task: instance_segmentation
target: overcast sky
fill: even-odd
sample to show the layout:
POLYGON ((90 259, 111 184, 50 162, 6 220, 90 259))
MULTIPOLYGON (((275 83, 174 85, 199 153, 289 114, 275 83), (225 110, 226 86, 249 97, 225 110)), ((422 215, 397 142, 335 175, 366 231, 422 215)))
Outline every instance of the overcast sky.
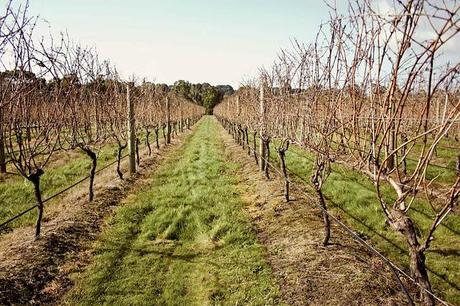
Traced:
POLYGON ((325 4, 319 0, 131 0, 30 0, 31 13, 38 14, 49 22, 53 32, 67 30, 71 38, 87 46, 96 46, 102 58, 108 58, 115 64, 125 78, 133 74, 138 77, 170 84, 179 79, 184 79, 193 82, 208 82, 212 84, 229 84, 236 87, 243 79, 255 76, 259 67, 271 65, 280 47, 289 47, 291 39, 297 38, 303 41, 312 41, 320 23, 328 18, 328 10, 325 4))

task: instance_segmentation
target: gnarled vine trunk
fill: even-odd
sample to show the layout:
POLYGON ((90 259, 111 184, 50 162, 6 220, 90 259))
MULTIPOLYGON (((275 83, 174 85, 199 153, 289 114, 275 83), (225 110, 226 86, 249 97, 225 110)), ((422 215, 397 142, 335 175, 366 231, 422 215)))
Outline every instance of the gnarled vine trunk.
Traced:
POLYGON ((81 148, 90 158, 92 162, 89 179, 89 202, 92 202, 94 198, 94 189, 93 189, 96 170, 97 164, 97 156, 95 152, 91 150, 88 146, 86 146, 81 148))
POLYGON ((435 305, 434 297, 430 294, 432 290, 425 264, 425 251, 420 244, 416 235, 416 230, 412 220, 397 208, 396 208, 391 211, 391 218, 390 225, 397 231, 403 234, 408 244, 410 260, 410 269, 411 275, 421 288, 420 293, 422 304, 428 306, 435 305))
POLYGON ((285 184, 284 185, 284 193, 285 201, 288 202, 289 202, 289 180, 288 176, 287 171, 285 160, 285 149, 279 149, 278 152, 278 154, 280 162, 281 171, 282 171, 285 184))
POLYGON ((127 144, 122 145, 119 141, 118 143, 118 147, 117 164, 117 168, 116 170, 118 175, 120 179, 123 179, 123 174, 121 170, 121 164, 122 154, 123 150, 127 147, 127 144))
POLYGON ((45 172, 41 169, 37 169, 37 171, 31 175, 30 175, 26 178, 33 184, 34 188, 34 194, 37 202, 38 214, 36 224, 35 235, 36 240, 40 237, 41 231, 41 224, 43 216, 44 208, 44 207, 41 195, 40 186, 40 178, 44 173, 45 172))
POLYGON ((151 133, 151 131, 146 128, 145 127, 146 135, 146 145, 148 149, 148 155, 151 156, 152 152, 150 143, 149 138, 149 137, 151 133))
POLYGON ((136 137, 136 162, 139 167, 140 163, 140 156, 139 151, 140 141, 138 137, 136 137))
POLYGON ((250 149, 249 139, 248 132, 248 128, 245 128, 244 130, 246 142, 246 144, 248 151, 248 155, 250 155, 251 147, 250 149))
POLYGON ((169 143, 167 141, 166 125, 164 124, 163 124, 162 129, 162 131, 164 139, 165 144, 169 143))
POLYGON ((257 131, 254 131, 253 134, 253 151, 256 164, 258 165, 259 163, 257 155, 257 148, 256 139, 257 131))
POLYGON ((159 143, 159 128, 155 128, 154 130, 155 136, 156 147, 159 151, 160 148, 159 143))
POLYGON ((321 210, 323 219, 324 237, 322 244, 323 246, 327 246, 329 244, 331 228, 329 217, 327 213, 327 208, 324 196, 321 188, 315 188, 318 197, 319 203, 322 209, 321 210))
POLYGON ((270 178, 269 173, 270 162, 269 164, 270 156, 270 138, 267 138, 263 140, 265 147, 265 158, 266 160, 264 170, 266 178, 268 179, 270 178))

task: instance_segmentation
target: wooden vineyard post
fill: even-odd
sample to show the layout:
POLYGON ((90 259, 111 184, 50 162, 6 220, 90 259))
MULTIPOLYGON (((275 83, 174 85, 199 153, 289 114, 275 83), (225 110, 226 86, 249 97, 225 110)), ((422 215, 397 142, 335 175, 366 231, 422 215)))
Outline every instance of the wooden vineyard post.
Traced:
POLYGON ((236 99, 237 113, 237 117, 239 117, 241 112, 240 105, 240 98, 237 94, 236 99))
POLYGON ((240 131, 241 131, 240 127, 241 127, 239 123, 240 112, 240 100, 238 94, 236 97, 236 107, 237 111, 236 116, 236 122, 238 122, 236 126, 237 130, 237 141, 239 145, 243 144, 243 150, 244 148, 244 142, 241 141, 242 138, 241 137, 240 131))
POLYGON ((259 167, 260 171, 264 171, 265 169, 265 161, 264 159, 266 154, 265 153, 266 148, 265 144, 263 140, 264 139, 265 111, 264 90, 264 84, 263 79, 261 82, 259 96, 259 107, 260 123, 259 121, 260 126, 259 137, 260 135, 259 150, 259 167))
POLYGON ((179 99, 178 103, 179 101, 179 113, 180 111, 179 117, 180 115, 179 122, 179 132, 183 133, 183 116, 182 103, 179 99))
POLYGON ((3 122, 3 115, 2 108, 0 105, 0 172, 1 174, 5 174, 6 172, 6 161, 5 150, 4 141, 3 122))
POLYGON ((166 143, 169 144, 171 143, 171 130, 170 113, 170 104, 169 97, 166 97, 166 118, 167 130, 166 139, 166 143))
POLYGON ((133 101, 130 96, 130 86, 128 83, 127 87, 127 95, 128 117, 128 139, 129 161, 129 170, 130 174, 136 173, 136 145, 135 126, 134 109, 134 105, 133 101))

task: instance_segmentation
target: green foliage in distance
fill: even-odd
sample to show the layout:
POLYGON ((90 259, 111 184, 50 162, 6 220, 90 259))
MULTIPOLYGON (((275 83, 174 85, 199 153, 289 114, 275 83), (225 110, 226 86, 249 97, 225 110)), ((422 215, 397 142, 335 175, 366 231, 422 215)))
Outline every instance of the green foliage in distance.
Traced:
POLYGON ((213 107, 221 101, 225 95, 229 95, 233 94, 234 90, 230 85, 221 85, 213 86, 208 83, 201 83, 193 84, 187 81, 181 80, 175 82, 171 89, 178 94, 183 97, 199 105, 204 106, 207 110, 207 114, 212 114, 213 107))

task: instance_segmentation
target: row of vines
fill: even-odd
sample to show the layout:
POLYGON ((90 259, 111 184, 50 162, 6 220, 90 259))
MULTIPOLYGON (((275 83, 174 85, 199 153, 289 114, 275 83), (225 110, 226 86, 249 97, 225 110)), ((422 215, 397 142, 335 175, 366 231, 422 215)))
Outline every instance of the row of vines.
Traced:
POLYGON ((160 134, 165 138, 165 143, 170 143, 172 134, 180 132, 189 127, 204 113, 204 108, 171 93, 167 86, 161 86, 148 82, 123 81, 114 66, 107 60, 101 60, 94 48, 86 48, 72 42, 68 35, 62 34, 57 37, 37 37, 36 29, 42 20, 28 15, 28 3, 19 5, 9 0, 4 14, 0 16, 0 52, 1 58, 0 89, 0 171, 5 175, 9 165, 13 165, 13 171, 31 182, 34 188, 38 215, 35 235, 39 238, 44 208, 40 185, 40 179, 56 152, 63 151, 81 150, 86 153, 92 165, 89 175, 89 202, 94 199, 93 185, 98 162, 97 152, 108 143, 116 143, 118 147, 117 174, 123 179, 120 162, 129 141, 128 129, 129 125, 128 110, 130 104, 135 127, 132 134, 137 149, 142 135, 150 155, 152 153, 151 142, 153 138, 158 149, 160 134))
MULTIPOLYGON (((261 170, 268 171, 267 161, 270 142, 276 146, 282 172, 287 179, 284 156, 290 144, 302 147, 315 156, 314 168, 309 180, 323 209, 324 230, 324 246, 329 243, 331 229, 323 187, 331 173, 333 164, 340 164, 358 171, 375 185, 375 201, 379 203, 382 215, 391 229, 403 235, 409 253, 411 274, 421 288, 420 294, 423 305, 433 305, 435 301, 425 264, 425 255, 434 239, 443 239, 435 235, 439 227, 450 214, 458 215, 458 202, 460 194, 460 69, 459 54, 452 54, 452 48, 459 45, 460 6, 457 1, 412 0, 392 2, 386 9, 371 0, 349 2, 347 14, 339 14, 336 8, 330 6, 330 19, 321 25, 314 41, 308 44, 294 41, 291 49, 281 51, 274 66, 260 70, 260 76, 239 89, 235 94, 227 98, 215 108, 214 113, 236 136, 240 142, 255 149, 259 141, 256 158, 261 170), (411 210, 417 201, 423 201, 432 211, 431 225, 424 231, 419 230, 419 225, 411 216, 411 210), (430 167, 440 167, 455 174, 447 179, 428 175, 430 167), (446 165, 435 161, 440 149, 452 152, 452 161, 446 165), (383 190, 392 190, 390 195, 383 190)), ((289 182, 286 178, 285 198, 289 201, 289 182)))

